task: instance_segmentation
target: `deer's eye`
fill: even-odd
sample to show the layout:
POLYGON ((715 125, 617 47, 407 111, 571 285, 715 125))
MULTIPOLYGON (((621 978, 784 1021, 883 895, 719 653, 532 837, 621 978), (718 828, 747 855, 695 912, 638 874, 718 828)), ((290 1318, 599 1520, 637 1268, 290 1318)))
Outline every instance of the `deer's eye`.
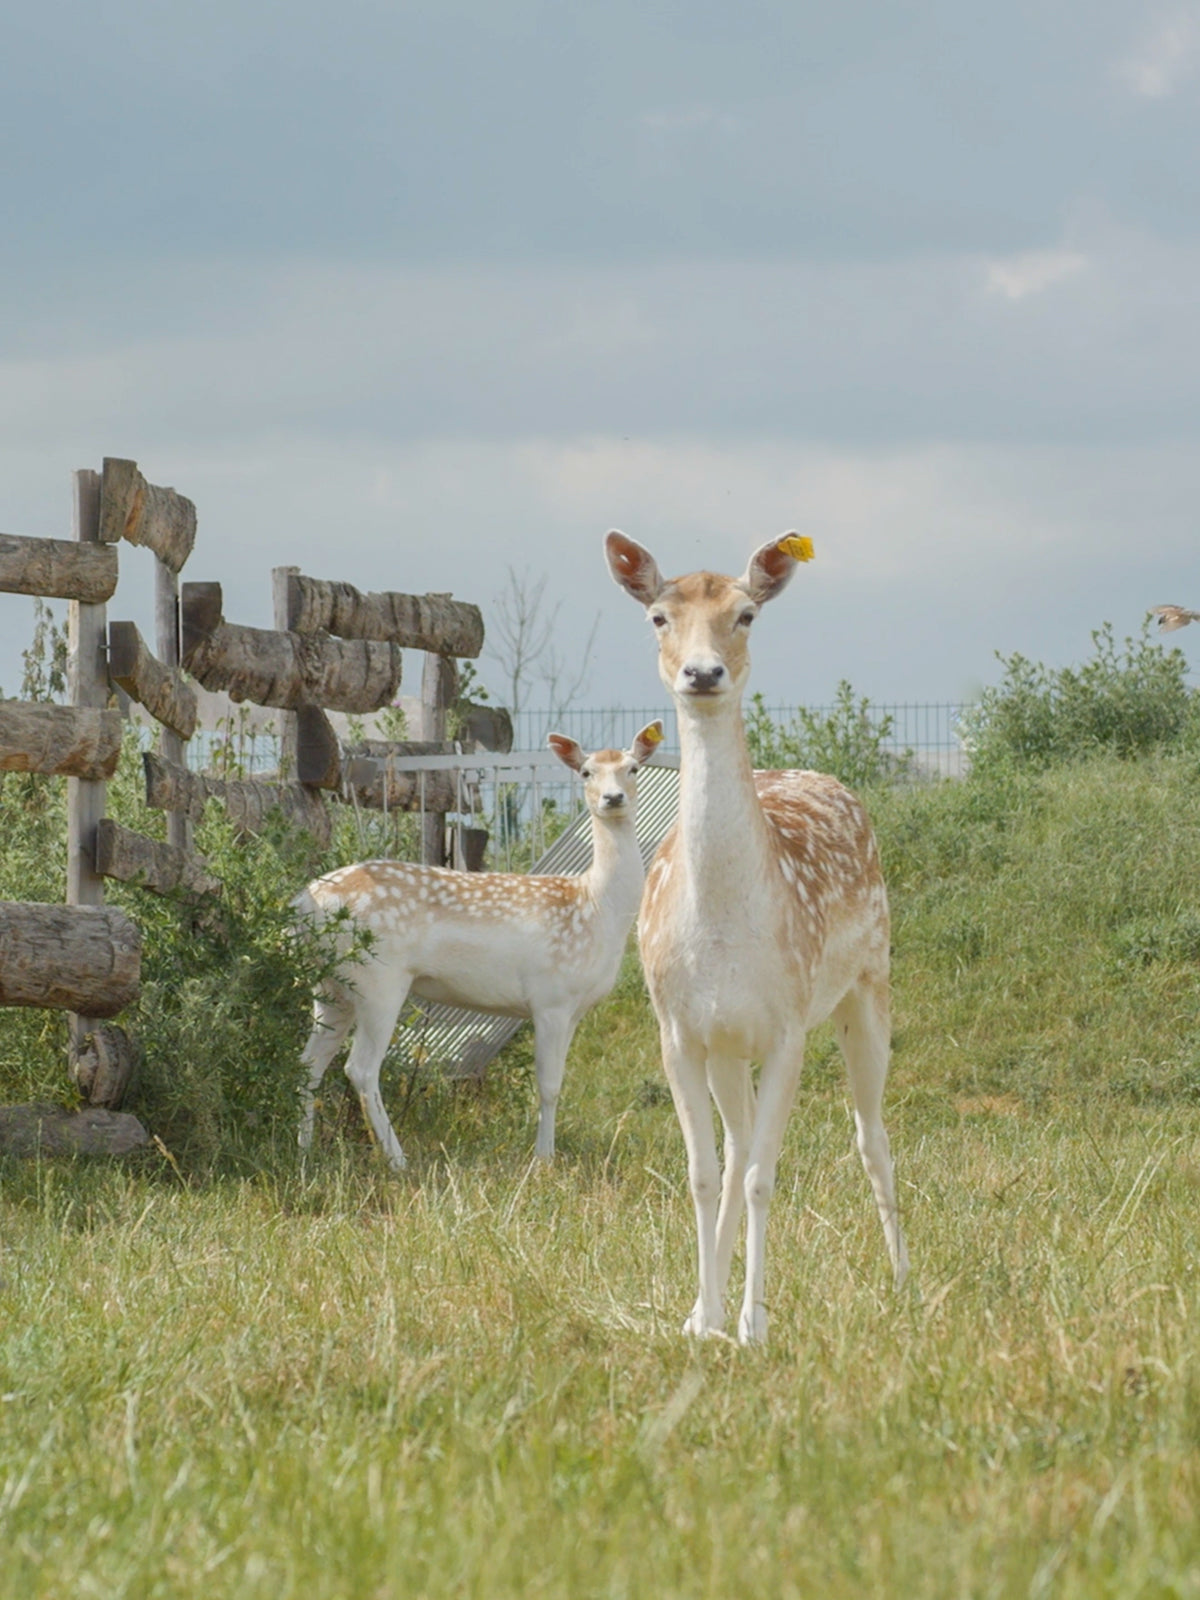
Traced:
POLYGON ((591 779, 593 775, 592 769, 588 767, 585 767, 580 769, 580 777, 586 781, 591 779))
POLYGON ((744 627, 749 627, 755 619, 757 612, 752 608, 748 608, 741 613, 738 619, 738 625, 744 627))
POLYGON ((631 764, 628 770, 630 776, 636 775, 639 770, 637 764, 631 764))
POLYGON ((656 629, 660 629, 666 626, 667 622, 667 617, 662 612, 656 612, 651 615, 651 621, 656 629))

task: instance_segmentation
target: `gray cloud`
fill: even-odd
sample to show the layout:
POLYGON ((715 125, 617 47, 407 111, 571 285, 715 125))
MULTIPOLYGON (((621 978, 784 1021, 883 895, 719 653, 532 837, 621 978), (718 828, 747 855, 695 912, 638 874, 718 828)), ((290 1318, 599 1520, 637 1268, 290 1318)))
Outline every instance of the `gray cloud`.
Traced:
MULTIPOLYGON (((1073 660, 1106 616, 1126 632, 1163 599, 1193 604, 1200 329, 1196 83, 1187 28, 1124 0, 1055 9, 1028 1, 969 15, 948 1, 911 8, 793 4, 550 7, 528 0, 236 7, 224 0, 187 13, 120 0, 101 14, 73 0, 53 0, 10 21, 0 69, 0 204, 11 223, 0 242, 0 525, 10 532, 65 533, 69 468, 125 453, 198 500, 202 529, 192 575, 225 581, 231 617, 268 622, 270 566, 287 561, 368 587, 447 588, 488 604, 510 563, 549 571, 567 639, 583 637, 598 606, 605 620, 589 701, 658 701, 644 626, 601 569, 598 538, 614 522, 655 547, 665 566, 739 566, 751 544, 796 523, 817 538, 818 561, 756 631, 756 680, 772 698, 826 698, 843 675, 877 698, 948 696, 991 672, 993 648, 1073 660)), ((0 596, 0 683, 15 688, 28 605, 0 596)), ((123 551, 122 607, 148 617, 145 552, 123 551)))

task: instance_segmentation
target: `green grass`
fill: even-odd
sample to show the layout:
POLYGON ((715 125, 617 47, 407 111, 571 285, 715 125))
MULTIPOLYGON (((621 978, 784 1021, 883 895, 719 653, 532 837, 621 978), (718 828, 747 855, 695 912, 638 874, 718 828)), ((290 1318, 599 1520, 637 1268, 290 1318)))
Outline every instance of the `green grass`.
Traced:
POLYGON ((684 1341, 677 1332, 694 1294, 693 1228, 680 1138, 660 1081, 655 1033, 635 964, 579 1030, 560 1111, 560 1159, 548 1170, 530 1165, 534 1115, 528 1044, 519 1039, 480 1091, 429 1081, 409 1098, 400 1132, 414 1169, 399 1179, 381 1172, 339 1080, 329 1080, 315 1155, 303 1166, 282 1141, 182 1181, 157 1152, 123 1167, 49 1162, 0 1169, 0 1528, 5 1594, 18 1597, 665 1596, 1200 1596, 1200 999, 1197 994, 1200 771, 1178 757, 874 797, 894 906, 896 1059, 887 1109, 914 1265, 911 1291, 892 1296, 881 1231, 856 1154, 839 1062, 826 1029, 815 1035, 780 1169, 767 1250, 772 1342, 765 1352, 684 1341))

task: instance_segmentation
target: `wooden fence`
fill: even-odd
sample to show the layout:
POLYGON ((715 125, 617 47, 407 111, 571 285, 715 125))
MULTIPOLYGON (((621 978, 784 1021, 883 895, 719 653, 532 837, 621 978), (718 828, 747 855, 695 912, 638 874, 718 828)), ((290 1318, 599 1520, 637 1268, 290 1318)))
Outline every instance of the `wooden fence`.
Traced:
MULTIPOLYGON (((484 748, 511 749, 512 731, 506 713, 458 705, 457 659, 479 656, 485 635, 479 608, 446 595, 363 594, 348 584, 309 578, 292 566, 273 571, 274 630, 256 629, 225 621, 220 583, 182 583, 178 579, 196 544, 196 506, 173 489, 149 484, 133 461, 105 458, 102 471, 75 472, 72 540, 0 537, 0 591, 69 600, 67 705, 0 699, 0 770, 66 775, 68 783, 67 893, 65 907, 0 901, 0 1006, 51 1006, 69 1012, 70 1072, 85 1099, 94 1106, 119 1105, 133 1067, 130 1040, 112 1021, 139 993, 141 942, 136 924, 103 901, 105 878, 135 883, 155 893, 215 894, 221 888, 191 844, 193 825, 211 798, 224 805, 235 826, 252 834, 276 808, 324 844, 331 838, 329 798, 348 795, 359 805, 422 811, 423 859, 441 864, 447 857, 445 815, 460 806, 459 786, 440 772, 418 782, 394 765, 414 756, 452 753, 447 722, 453 707, 484 748), (197 698, 189 678, 240 701, 281 710, 284 754, 275 778, 216 779, 187 770, 185 748, 197 725, 197 698), (115 690, 141 705, 158 724, 157 751, 144 755, 147 805, 167 812, 166 843, 135 833, 105 816, 106 786, 120 759, 123 727, 115 690), (394 702, 405 648, 426 653, 421 689, 426 738, 420 743, 375 741, 343 751, 325 712, 373 713, 394 702), (155 637, 152 649, 133 622, 107 622, 106 607, 117 591, 119 542, 147 547, 155 558, 155 637)), ((467 854, 482 859, 478 839, 467 854)))

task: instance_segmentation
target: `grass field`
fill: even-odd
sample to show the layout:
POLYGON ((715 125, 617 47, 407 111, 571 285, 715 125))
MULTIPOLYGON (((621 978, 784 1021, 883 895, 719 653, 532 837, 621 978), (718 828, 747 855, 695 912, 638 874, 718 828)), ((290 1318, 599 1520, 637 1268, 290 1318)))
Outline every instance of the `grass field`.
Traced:
POLYGON ((681 1141, 661 1084, 653 1025, 632 958, 613 997, 584 1022, 569 1062, 556 1164, 535 1169, 529 1047, 519 1040, 479 1092, 430 1083, 412 1097, 400 1132, 414 1166, 402 1179, 381 1173, 339 1082, 328 1085, 318 1150, 302 1166, 285 1140, 195 1180, 157 1154, 123 1167, 50 1162, 4 1168, 0 1270, 0 1534, 6 1596, 410 1596, 1200 1596, 1200 910, 1200 769, 1178 756, 874 798, 894 907, 896 1047, 888 1116, 913 1260, 911 1288, 895 1298, 831 1039, 816 1034, 781 1165, 768 1246, 769 1349, 684 1341, 677 1332, 694 1294, 693 1231, 681 1141))

